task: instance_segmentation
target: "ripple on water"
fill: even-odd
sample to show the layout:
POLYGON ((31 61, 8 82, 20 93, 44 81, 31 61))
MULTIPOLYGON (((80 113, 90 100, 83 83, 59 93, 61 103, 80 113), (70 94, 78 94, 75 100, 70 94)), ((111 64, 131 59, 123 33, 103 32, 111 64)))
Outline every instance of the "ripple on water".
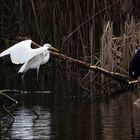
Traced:
MULTIPOLYGON (((30 109, 22 106, 23 107, 16 108, 18 109, 14 111, 16 112, 13 112, 15 119, 15 120, 8 132, 10 135, 10 139, 49 139, 51 135, 51 119, 50 121, 51 116, 50 112, 48 110, 44 110, 40 107, 37 106, 33 108, 37 108, 40 116, 38 119, 35 115, 34 113, 33 115, 33 110, 31 107, 30 109)), ((5 138, 9 138, 9 137, 8 133, 5 138)))

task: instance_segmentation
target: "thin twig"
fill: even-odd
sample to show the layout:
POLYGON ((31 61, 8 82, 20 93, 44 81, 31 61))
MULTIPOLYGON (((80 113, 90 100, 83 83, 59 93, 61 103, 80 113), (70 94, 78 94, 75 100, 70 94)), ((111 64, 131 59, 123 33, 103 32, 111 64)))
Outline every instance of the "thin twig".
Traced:
POLYGON ((13 122, 15 118, 14 117, 10 112, 5 106, 6 105, 3 105, 3 109, 13 118, 13 122))
POLYGON ((19 102, 6 94, 0 91, 0 94, 7 98, 16 104, 19 102))
POLYGON ((34 110, 33 112, 37 117, 37 119, 41 116, 36 112, 34 110))

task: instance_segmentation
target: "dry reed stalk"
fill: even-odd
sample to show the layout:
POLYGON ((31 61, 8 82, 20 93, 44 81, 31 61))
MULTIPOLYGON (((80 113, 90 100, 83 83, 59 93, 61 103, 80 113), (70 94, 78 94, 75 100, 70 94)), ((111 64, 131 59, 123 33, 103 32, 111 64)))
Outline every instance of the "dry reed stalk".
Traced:
MULTIPOLYGON (((140 27, 136 26, 135 21, 132 17, 131 20, 126 21, 126 23, 124 29, 124 36, 122 37, 114 37, 113 33, 112 35, 113 30, 109 30, 112 29, 108 27, 110 27, 110 22, 108 22, 104 28, 104 31, 101 40, 101 61, 101 67, 107 69, 107 70, 111 70, 115 72, 118 72, 128 74, 129 64, 134 54, 135 47, 137 46, 136 43, 139 42, 139 36, 138 32, 140 32, 140 27)), ((106 77, 102 76, 102 81, 103 83, 107 81, 106 77)), ((139 25, 138 23, 137 25, 139 25)))
MULTIPOLYGON (((77 59, 80 59, 90 63, 97 64, 112 70, 123 73, 127 73, 129 62, 133 54, 135 45, 134 42, 139 42, 139 24, 133 24, 135 19, 135 23, 139 20, 139 9, 140 8, 136 6, 140 3, 139 1, 131 1, 134 8, 130 12, 130 4, 126 5, 126 7, 122 7, 123 4, 124 0, 106 0, 102 1, 84 0, 85 1, 77 0, 59 0, 49 1, 45 0, 39 1, 14 1, 2 0, 0 8, 0 31, 1 33, 0 38, 2 45, 8 47, 14 43, 9 41, 14 39, 19 36, 27 36, 31 38, 42 45, 43 43, 48 42, 60 49, 63 53, 73 57, 77 59), (106 21, 110 21, 113 25, 105 32, 102 26, 106 21), (130 21, 130 20, 127 14, 134 16, 134 20, 130 21), (100 51, 101 44, 104 44, 105 48, 100 51), (100 59, 100 52, 105 55, 100 59), (125 17, 123 16, 122 9, 124 9, 125 13, 125 17), (103 39, 103 31, 106 35, 103 39), (110 63, 109 63, 107 67, 107 58, 110 63), (103 40, 100 42, 101 35, 103 40), (124 25, 125 20, 127 20, 125 26, 124 25), (138 9, 137 13, 135 9, 138 9), (111 45, 113 46, 111 51, 111 45), (128 47, 128 50, 124 49, 128 47), (107 53, 105 54, 104 49, 107 53), (120 58, 120 54, 122 55, 120 58), (134 33, 136 36, 135 38, 134 33)), ((90 73, 88 76, 90 77, 89 81, 94 82, 98 79, 99 80, 100 75, 96 73, 90 73), (99 75, 96 78, 92 75, 99 75)), ((66 63, 67 70, 72 73, 76 71, 67 64, 66 63)), ((79 72, 78 68, 76 72, 79 72)))
MULTIPOLYGON (((101 51, 100 55, 101 61, 101 65, 100 65, 101 67, 110 71, 113 71, 113 63, 112 48, 112 26, 110 22, 107 22, 106 26, 105 26, 103 35, 101 39, 102 40, 101 43, 102 43, 101 46, 101 51)), ((102 75, 102 82, 104 82, 106 78, 104 77, 106 76, 102 75)))

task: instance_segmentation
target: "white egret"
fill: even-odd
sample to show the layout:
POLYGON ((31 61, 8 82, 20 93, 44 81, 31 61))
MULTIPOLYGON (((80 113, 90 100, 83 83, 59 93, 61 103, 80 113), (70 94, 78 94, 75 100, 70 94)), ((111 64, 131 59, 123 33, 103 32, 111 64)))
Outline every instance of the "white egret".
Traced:
POLYGON ((18 72, 19 73, 24 73, 30 69, 37 69, 37 78, 38 76, 40 65, 42 65, 48 62, 49 58, 50 58, 50 54, 49 50, 55 51, 59 51, 58 50, 54 48, 49 44, 44 44, 43 47, 35 48, 37 49, 32 49, 31 46, 32 40, 26 40, 22 41, 14 45, 1 53, 0 52, 0 57, 7 56, 5 55, 10 55, 10 56, 12 63, 17 64, 23 64, 18 72))

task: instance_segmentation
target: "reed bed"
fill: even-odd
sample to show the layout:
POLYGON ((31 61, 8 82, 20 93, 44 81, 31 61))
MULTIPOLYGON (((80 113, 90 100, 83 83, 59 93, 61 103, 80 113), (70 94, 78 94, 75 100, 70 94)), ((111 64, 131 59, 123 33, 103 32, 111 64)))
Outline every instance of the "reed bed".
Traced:
MULTIPOLYGON (((55 47, 61 50, 61 52, 67 55, 86 62, 106 68, 107 70, 120 72, 121 73, 127 74, 128 69, 130 60, 133 54, 136 44, 139 43, 139 25, 140 11, 139 13, 140 1, 138 0, 81 0, 39 0, 41 1, 35 0, 26 1, 24 0, 16 0, 12 1, 6 0, 1 0, 0 11, 0 48, 3 49, 7 48, 16 42, 16 38, 20 36, 24 36, 28 37, 32 39, 36 42, 41 45, 47 42, 51 44, 55 47)), ((76 68, 66 63, 65 64, 65 68, 67 72, 67 76, 69 81, 73 80, 77 80, 84 87, 86 87, 90 91, 95 88, 95 82, 100 87, 104 81, 105 77, 100 75, 99 73, 93 72, 84 71, 79 68, 76 68), (73 79, 72 75, 76 73, 80 73, 81 78, 77 78, 73 79), (103 81, 100 83, 99 80, 103 81)))
MULTIPOLYGON (((125 21, 124 27, 124 32, 122 36, 115 36, 113 33, 113 22, 109 21, 107 22, 103 22, 105 23, 103 26, 103 33, 101 37, 100 54, 100 56, 97 62, 98 66, 99 66, 109 71, 116 72, 123 74, 128 75, 128 71, 130 62, 135 52, 136 47, 140 47, 140 36, 139 38, 140 32, 140 25, 139 21, 136 25, 134 18, 132 16, 129 20, 125 21)), ((105 89, 109 91, 115 90, 117 89, 121 89, 122 85, 122 83, 119 83, 117 82, 113 79, 101 74, 99 75, 98 73, 98 81, 96 77, 97 74, 94 74, 94 78, 92 78, 93 83, 92 84, 95 88, 95 84, 96 82, 98 87, 100 84, 101 89, 105 89)), ((88 79, 91 77, 89 71, 81 81, 83 82, 86 87, 88 86, 84 83, 88 83, 92 81, 88 79)), ((98 57, 97 55, 96 58, 98 57)))

